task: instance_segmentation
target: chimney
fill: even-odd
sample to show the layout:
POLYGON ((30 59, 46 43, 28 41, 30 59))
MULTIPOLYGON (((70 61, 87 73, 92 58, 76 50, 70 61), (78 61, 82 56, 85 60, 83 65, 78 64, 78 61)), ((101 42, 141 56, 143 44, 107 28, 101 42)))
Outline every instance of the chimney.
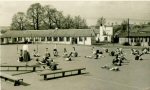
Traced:
POLYGON ((105 27, 101 25, 99 28, 99 35, 102 36, 103 36, 103 31, 105 27))

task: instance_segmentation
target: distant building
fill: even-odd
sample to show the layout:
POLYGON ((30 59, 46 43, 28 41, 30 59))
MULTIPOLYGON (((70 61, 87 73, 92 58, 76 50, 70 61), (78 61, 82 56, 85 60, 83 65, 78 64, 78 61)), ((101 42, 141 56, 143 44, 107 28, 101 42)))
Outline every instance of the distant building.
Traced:
MULTIPOLYGON (((138 44, 142 46, 150 46, 150 27, 146 27, 146 28, 141 29, 136 32, 130 32, 129 35, 129 43, 130 45, 134 45, 134 46, 138 44)), ((119 38, 119 43, 121 44, 125 44, 123 43, 128 42, 128 36, 127 32, 125 33, 120 33, 119 38)))

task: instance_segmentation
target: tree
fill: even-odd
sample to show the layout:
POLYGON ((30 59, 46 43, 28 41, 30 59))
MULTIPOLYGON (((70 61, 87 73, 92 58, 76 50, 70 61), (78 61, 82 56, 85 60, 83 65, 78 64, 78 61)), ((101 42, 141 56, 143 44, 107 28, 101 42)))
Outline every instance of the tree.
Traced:
POLYGON ((75 27, 74 26, 73 18, 69 15, 67 15, 64 20, 65 20, 64 23, 63 28, 68 29, 75 27))
POLYGON ((58 11, 56 10, 52 15, 52 20, 55 25, 56 28, 62 29, 63 27, 64 17, 62 11, 58 11))
POLYGON ((97 22, 97 26, 105 25, 106 21, 107 20, 103 17, 99 18, 98 18, 97 22))
POLYGON ((34 3, 36 4, 32 4, 27 11, 27 15, 29 19, 32 24, 31 24, 34 30, 39 30, 40 28, 41 23, 42 25, 43 15, 43 10, 44 12, 43 8, 40 3, 34 3))
POLYGON ((146 23, 149 25, 150 25, 150 22, 146 23))
POLYGON ((75 16, 73 22, 74 20, 74 28, 79 29, 87 28, 86 20, 81 18, 80 16, 75 16))
POLYGON ((44 26, 48 29, 56 28, 54 26, 54 24, 53 19, 55 14, 53 14, 57 12, 57 10, 56 9, 51 7, 50 5, 46 5, 45 7, 44 5, 44 16, 43 23, 44 21, 43 26, 44 26))
POLYGON ((30 6, 27 11, 26 16, 24 13, 20 13, 16 15, 14 15, 13 20, 12 19, 13 23, 11 25, 13 29, 27 29, 32 30, 32 29, 36 30, 45 29, 52 29, 56 28, 63 29, 79 29, 88 28, 87 23, 86 25, 86 20, 83 18, 82 18, 79 16, 72 17, 71 15, 64 16, 62 11, 58 11, 57 9, 52 7, 49 5, 41 6, 41 4, 40 3, 36 3, 31 5, 30 6))
POLYGON ((25 30, 26 28, 27 20, 26 16, 23 12, 19 12, 15 14, 12 19, 11 28, 13 30, 25 30))
POLYGON ((121 24, 122 31, 126 31, 127 30, 128 22, 125 20, 123 20, 121 24))

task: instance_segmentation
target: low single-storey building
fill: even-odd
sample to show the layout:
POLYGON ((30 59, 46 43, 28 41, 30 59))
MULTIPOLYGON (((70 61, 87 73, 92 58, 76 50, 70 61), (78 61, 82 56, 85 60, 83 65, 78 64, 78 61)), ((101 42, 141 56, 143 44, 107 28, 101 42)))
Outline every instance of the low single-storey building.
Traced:
POLYGON ((146 46, 150 46, 150 27, 145 27, 147 28, 144 28, 140 30, 139 30, 136 32, 130 32, 128 37, 128 35, 127 31, 126 33, 120 33, 119 38, 119 42, 120 44, 124 44, 124 43, 128 42, 128 39, 129 41, 130 46, 131 45, 137 45, 146 46), (129 36, 129 39, 128 38, 129 36))
POLYGON ((69 44, 76 44, 91 45, 93 43, 94 43, 95 34, 93 30, 91 29, 62 29, 60 30, 32 30, 16 31, 9 31, 2 35, 1 36, 1 44, 16 43, 32 42, 33 43, 52 43, 69 44))

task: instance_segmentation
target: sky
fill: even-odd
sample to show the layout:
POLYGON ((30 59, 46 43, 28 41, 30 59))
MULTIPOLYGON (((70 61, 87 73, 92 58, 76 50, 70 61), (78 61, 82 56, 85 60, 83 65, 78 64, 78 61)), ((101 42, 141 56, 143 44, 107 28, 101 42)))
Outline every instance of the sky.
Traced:
POLYGON ((106 20, 107 24, 113 22, 113 23, 117 22, 119 23, 123 20, 127 20, 125 19, 129 18, 131 23, 141 23, 145 22, 150 21, 150 1, 46 1, 42 0, 32 1, 28 0, 14 1, 3 1, 1 0, 0 3, 0 26, 10 26, 13 15, 18 12, 26 12, 30 5, 39 2, 37 3, 41 3, 41 5, 50 5, 53 7, 57 8, 57 10, 63 11, 63 14, 66 15, 71 14, 69 15, 75 16, 79 15, 84 18, 86 19, 88 25, 95 25, 98 18, 103 16, 106 20))

